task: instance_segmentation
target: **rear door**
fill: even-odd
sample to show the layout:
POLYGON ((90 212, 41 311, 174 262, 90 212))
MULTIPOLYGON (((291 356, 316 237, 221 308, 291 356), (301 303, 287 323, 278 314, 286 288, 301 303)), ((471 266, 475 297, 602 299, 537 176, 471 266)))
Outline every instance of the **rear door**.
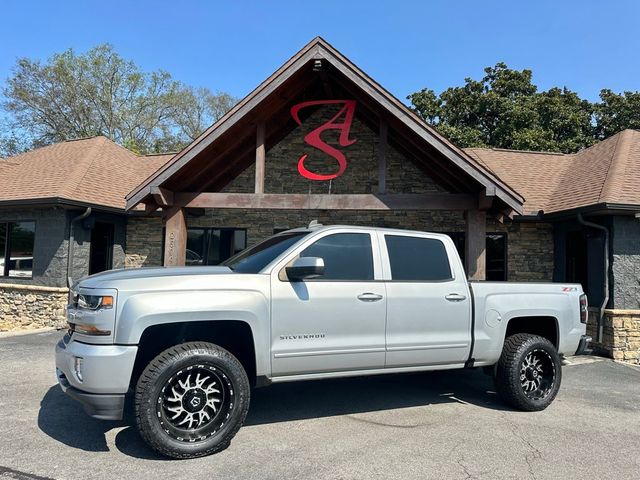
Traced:
POLYGON ((412 234, 379 232, 387 297, 386 367, 456 364, 464 363, 469 355, 471 339, 471 303, 469 290, 464 273, 452 241, 444 235, 412 234))

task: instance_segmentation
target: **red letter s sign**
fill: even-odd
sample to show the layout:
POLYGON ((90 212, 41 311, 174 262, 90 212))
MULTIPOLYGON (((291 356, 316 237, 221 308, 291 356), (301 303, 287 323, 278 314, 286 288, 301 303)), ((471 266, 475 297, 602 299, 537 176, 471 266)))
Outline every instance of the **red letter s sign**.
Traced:
POLYGON ((351 145, 357 141, 354 139, 349 139, 349 134, 355 111, 356 104, 356 100, 320 100, 303 102, 292 107, 290 112, 295 121, 300 125, 299 112, 302 108, 315 105, 338 104, 345 104, 338 113, 328 121, 305 136, 304 141, 311 146, 318 149, 334 158, 338 163, 339 167, 336 173, 325 175, 312 172, 305 167, 304 163, 308 155, 304 154, 299 158, 298 165, 298 171, 302 176, 311 180, 329 180, 338 177, 345 171, 347 164, 344 154, 339 150, 325 143, 321 138, 321 134, 326 130, 340 130, 339 142, 340 146, 345 147, 351 145), (339 124, 338 120, 344 115, 344 121, 339 124))

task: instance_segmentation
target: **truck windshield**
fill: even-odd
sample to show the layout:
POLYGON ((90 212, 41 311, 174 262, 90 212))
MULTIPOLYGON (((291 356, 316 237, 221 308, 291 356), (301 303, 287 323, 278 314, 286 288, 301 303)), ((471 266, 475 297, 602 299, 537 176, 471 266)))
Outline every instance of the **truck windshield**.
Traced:
POLYGON ((269 238, 260 243, 241 252, 222 263, 225 266, 238 273, 258 273, 266 266, 296 242, 310 232, 293 232, 280 234, 269 238))

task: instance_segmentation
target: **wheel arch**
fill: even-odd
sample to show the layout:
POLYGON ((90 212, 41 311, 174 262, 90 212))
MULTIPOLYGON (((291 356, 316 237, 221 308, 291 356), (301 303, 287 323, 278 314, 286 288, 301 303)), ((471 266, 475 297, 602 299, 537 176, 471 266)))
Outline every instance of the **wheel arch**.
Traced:
POLYGON ((559 347, 559 322, 556 316, 550 315, 517 315, 508 319, 505 331, 505 335, 503 341, 510 336, 520 333, 526 333, 540 336, 550 341, 557 350, 559 347))
POLYGON ((141 334, 130 384, 134 388, 140 375, 146 366, 161 352, 173 346, 183 343, 195 341, 209 342, 224 348, 235 356, 243 366, 251 384, 255 386, 258 376, 258 368, 256 354, 255 336, 250 324, 242 320, 204 320, 198 321, 174 322, 148 326, 141 334))

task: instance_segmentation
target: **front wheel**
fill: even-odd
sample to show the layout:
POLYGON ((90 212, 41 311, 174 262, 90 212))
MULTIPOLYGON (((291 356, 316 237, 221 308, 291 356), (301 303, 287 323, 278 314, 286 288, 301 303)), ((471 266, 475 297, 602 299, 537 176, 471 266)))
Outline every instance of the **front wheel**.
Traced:
POLYGON ((528 411, 540 411, 549 406, 556 396, 560 387, 561 379, 561 363, 560 358, 556 350, 549 340, 539 336, 530 334, 516 334, 506 338, 501 356, 496 368, 494 377, 497 393, 507 403, 521 410, 528 411))
POLYGON ((175 458, 192 458, 212 454, 226 448, 243 423, 248 410, 250 391, 248 378, 240 362, 228 351, 214 344, 201 342, 193 342, 174 346, 158 355, 144 370, 137 383, 135 395, 136 420, 139 432, 148 445, 161 454, 175 458))

